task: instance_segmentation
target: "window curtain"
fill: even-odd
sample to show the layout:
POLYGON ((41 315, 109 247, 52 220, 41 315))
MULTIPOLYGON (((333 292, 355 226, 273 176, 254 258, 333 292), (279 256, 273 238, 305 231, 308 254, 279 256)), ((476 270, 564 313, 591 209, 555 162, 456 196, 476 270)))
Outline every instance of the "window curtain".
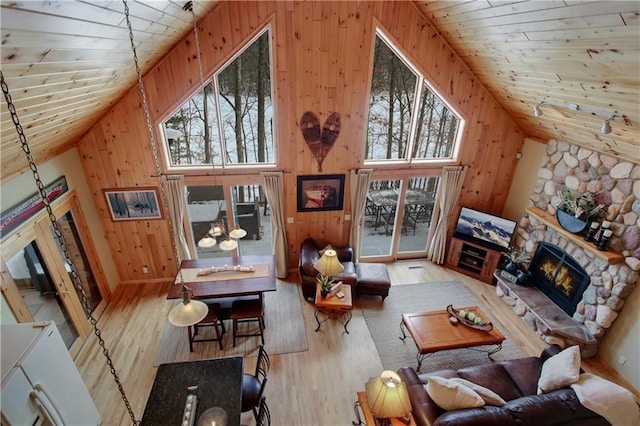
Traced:
POLYGON ((360 256, 364 223, 366 199, 372 175, 372 169, 351 170, 350 183, 351 213, 352 217, 352 223, 350 233, 349 243, 353 250, 354 254, 354 260, 358 261, 360 256))
POLYGON ((163 175, 161 178, 161 184, 165 195, 168 206, 168 215, 171 222, 172 237, 174 242, 178 257, 178 262, 189 259, 194 257, 188 245, 186 235, 190 230, 190 226, 186 212, 186 189, 184 181, 184 176, 169 176, 163 175))
POLYGON ((275 273, 278 278, 286 278, 288 274, 288 259, 287 242, 285 229, 284 206, 284 191, 283 172, 263 172, 261 175, 267 201, 270 207, 271 215, 271 220, 273 252, 275 256, 275 273))
POLYGON ((429 245, 427 255, 427 259, 438 264, 444 263, 446 244, 446 237, 450 218, 452 210, 458 199, 466 173, 468 167, 457 166, 455 167, 444 167, 441 181, 441 187, 438 196, 438 220, 433 237, 429 245))

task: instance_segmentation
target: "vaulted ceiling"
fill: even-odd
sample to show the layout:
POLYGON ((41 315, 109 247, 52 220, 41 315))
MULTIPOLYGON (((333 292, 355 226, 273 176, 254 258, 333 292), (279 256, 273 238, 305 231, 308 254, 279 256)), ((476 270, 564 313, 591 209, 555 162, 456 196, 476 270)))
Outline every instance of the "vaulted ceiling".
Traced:
MULTIPOLYGON (((482 0, 468 1, 435 1, 417 0, 416 12, 424 15, 528 136, 541 141, 558 139, 640 163, 640 3, 636 1, 595 2, 482 0), (613 113, 620 115, 611 121, 611 134, 601 134, 602 121, 613 113), (536 118, 532 109, 540 99, 549 102, 541 107, 542 115, 536 118)), ((67 150, 137 81, 123 5, 120 0, 90 1, 49 0, 45 1, 1 1, 1 28, 2 34, 1 69, 32 152, 37 161, 44 161, 67 150)), ((148 0, 128 0, 139 65, 144 73, 188 32, 193 30, 193 15, 183 9, 187 1, 148 0)), ((27 165, 4 98, 0 110, 0 176, 4 179, 26 170, 27 165)), ((197 20, 215 7, 216 1, 195 1, 192 8, 197 20)))

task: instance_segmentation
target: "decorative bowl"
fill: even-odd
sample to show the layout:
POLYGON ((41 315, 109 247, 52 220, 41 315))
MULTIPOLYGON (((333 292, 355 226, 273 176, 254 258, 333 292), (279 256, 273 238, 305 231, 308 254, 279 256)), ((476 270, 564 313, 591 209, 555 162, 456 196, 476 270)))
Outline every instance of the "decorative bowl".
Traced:
POLYGON ((446 309, 449 314, 457 319, 461 323, 468 327, 484 331, 490 331, 494 328, 491 322, 487 322, 481 325, 467 319, 459 315, 459 311, 454 309, 452 305, 448 305, 446 309))
POLYGON ((572 215, 562 210, 558 209, 556 212, 556 217, 561 227, 570 232, 575 234, 580 233, 588 226, 587 222, 572 215))

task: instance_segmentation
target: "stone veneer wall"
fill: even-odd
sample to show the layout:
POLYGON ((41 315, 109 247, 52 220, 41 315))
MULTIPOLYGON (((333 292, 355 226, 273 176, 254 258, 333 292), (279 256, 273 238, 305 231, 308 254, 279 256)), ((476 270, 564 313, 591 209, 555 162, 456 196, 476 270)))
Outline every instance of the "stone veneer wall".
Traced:
MULTIPOLYGON (((578 305, 572 320, 585 326, 596 339, 600 341, 615 320, 638 282, 640 265, 640 165, 622 161, 613 157, 560 141, 550 140, 538 174, 538 181, 529 200, 528 207, 538 207, 554 215, 560 200, 556 193, 565 186, 580 193, 587 191, 600 192, 599 196, 609 205, 605 219, 612 222, 613 235, 608 248, 624 256, 624 263, 609 265, 602 259, 576 245, 535 218, 525 215, 521 220, 515 244, 533 254, 539 241, 549 242, 565 250, 583 266, 591 277, 591 282, 578 305)), ((499 291, 500 295, 538 334, 546 343, 557 343, 564 347, 577 343, 569 341, 565 336, 554 335, 537 322, 532 320, 526 309, 509 295, 499 291)), ((588 352, 598 351, 596 346, 588 352)), ((586 357, 596 353, 585 353, 586 357)))

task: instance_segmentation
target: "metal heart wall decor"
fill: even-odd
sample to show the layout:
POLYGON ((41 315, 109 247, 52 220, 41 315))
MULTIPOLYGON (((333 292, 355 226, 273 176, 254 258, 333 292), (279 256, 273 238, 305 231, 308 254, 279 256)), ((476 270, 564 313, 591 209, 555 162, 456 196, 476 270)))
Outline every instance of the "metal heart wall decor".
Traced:
POLYGON ((303 115, 300 121, 300 127, 306 143, 310 149, 318 164, 319 168, 319 172, 322 172, 322 164, 329 151, 333 146, 340 132, 340 114, 336 112, 333 113, 326 119, 321 132, 319 119, 313 112, 307 111, 303 115))

